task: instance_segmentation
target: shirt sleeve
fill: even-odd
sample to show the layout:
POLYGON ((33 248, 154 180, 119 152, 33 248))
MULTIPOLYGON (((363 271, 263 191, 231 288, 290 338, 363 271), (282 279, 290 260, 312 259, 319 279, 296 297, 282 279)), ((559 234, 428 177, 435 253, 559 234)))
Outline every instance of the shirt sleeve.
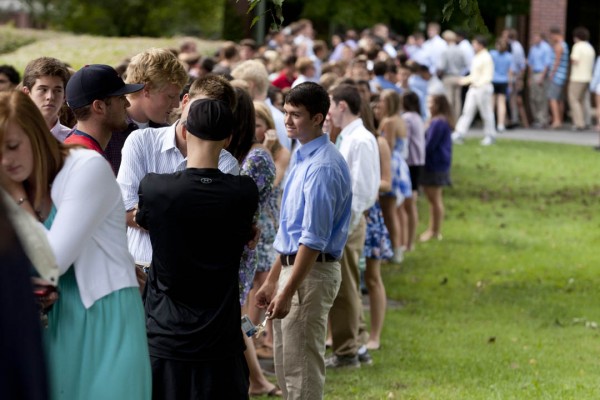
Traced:
POLYGON ((48 235, 49 242, 55 254, 60 273, 63 274, 74 262, 80 255, 85 243, 91 240, 97 228, 109 215, 115 206, 115 202, 122 202, 121 196, 110 165, 104 158, 98 156, 78 160, 66 171, 69 175, 64 177, 64 185, 60 194, 61 198, 54 221, 48 235))
POLYGON ((352 158, 349 163, 350 174, 352 178, 352 204, 351 206, 352 214, 349 231, 352 232, 355 227, 359 224, 361 215, 373 205, 377 197, 380 180, 380 170, 378 148, 371 146, 369 142, 360 141, 353 144, 352 154, 352 158))
POLYGON ((147 173, 146 164, 146 159, 143 153, 144 147, 140 136, 135 130, 125 141, 122 151, 122 160, 117 177, 117 181, 120 187, 123 200, 126 210, 132 210, 138 203, 138 189, 141 181, 147 173))
POLYGON ((218 169, 222 172, 227 174, 236 175, 240 175, 240 168, 237 160, 232 154, 225 150, 222 150, 219 157, 218 165, 218 169))
POLYGON ((332 232, 336 206, 342 194, 339 190, 340 186, 340 182, 336 180, 337 174, 335 174, 331 167, 323 166, 317 166, 310 169, 305 178, 303 189, 303 193, 306 200, 305 203, 302 227, 302 231, 299 243, 304 245, 314 250, 324 251, 332 232))

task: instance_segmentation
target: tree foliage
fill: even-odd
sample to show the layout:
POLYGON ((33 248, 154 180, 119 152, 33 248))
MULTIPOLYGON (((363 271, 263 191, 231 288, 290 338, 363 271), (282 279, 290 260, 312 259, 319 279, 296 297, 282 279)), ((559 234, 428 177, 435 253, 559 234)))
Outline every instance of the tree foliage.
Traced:
POLYGON ((35 20, 42 20, 45 25, 50 25, 54 27, 79 33, 85 33, 108 36, 167 36, 175 34, 196 34, 209 37, 219 35, 222 30, 223 10, 224 0, 61 0, 20 0, 35 20))

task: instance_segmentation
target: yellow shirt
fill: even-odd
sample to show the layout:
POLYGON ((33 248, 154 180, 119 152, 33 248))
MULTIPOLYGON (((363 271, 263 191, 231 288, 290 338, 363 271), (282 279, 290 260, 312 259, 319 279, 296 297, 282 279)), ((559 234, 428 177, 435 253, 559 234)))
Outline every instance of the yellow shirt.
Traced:
POLYGON ((494 71, 494 65, 493 60, 487 49, 484 49, 475 54, 471 64, 470 74, 461 79, 461 83, 465 85, 469 84, 473 87, 481 87, 492 82, 494 71))
POLYGON ((595 51, 588 41, 579 41, 573 46, 570 58, 572 62, 571 65, 570 81, 575 82, 581 82, 583 83, 590 82, 592 78, 593 69, 595 58, 595 51))

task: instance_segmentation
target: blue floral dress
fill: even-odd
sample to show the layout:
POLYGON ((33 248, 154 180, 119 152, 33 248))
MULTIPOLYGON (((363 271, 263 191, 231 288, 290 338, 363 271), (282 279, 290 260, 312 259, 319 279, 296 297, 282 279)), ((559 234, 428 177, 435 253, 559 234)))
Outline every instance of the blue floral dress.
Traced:
POLYGON ((368 211, 366 218, 366 229, 365 244, 363 252, 363 256, 367 258, 380 260, 385 259, 391 259, 393 256, 392 246, 388 231, 385 225, 381 208, 379 202, 376 202, 368 211))
POLYGON ((243 305, 251 288, 254 277, 256 271, 269 271, 276 257, 276 253, 273 248, 276 231, 278 215, 277 196, 274 190, 275 170, 275 165, 271 155, 267 150, 261 147, 250 149, 250 151, 242 163, 240 174, 250 176, 255 181, 259 192, 259 204, 255 218, 257 225, 260 230, 260 237, 256 248, 252 250, 245 247, 241 260, 239 274, 240 303, 243 305))
POLYGON ((405 200, 403 199, 412 197, 412 187, 409 168, 406 162, 407 148, 406 140, 402 138, 397 138, 395 142, 394 149, 392 150, 391 161, 392 178, 391 187, 391 191, 380 195, 385 196, 389 196, 396 197, 396 205, 399 206, 405 200))

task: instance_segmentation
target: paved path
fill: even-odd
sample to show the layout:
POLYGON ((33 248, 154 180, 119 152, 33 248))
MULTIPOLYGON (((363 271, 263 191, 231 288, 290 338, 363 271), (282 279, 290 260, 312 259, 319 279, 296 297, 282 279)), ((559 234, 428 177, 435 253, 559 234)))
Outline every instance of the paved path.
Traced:
MULTIPOLYGON (((597 146, 600 140, 598 132, 591 130, 583 132, 573 132, 569 129, 559 130, 524 128, 518 128, 505 131, 497 135, 497 140, 507 139, 561 143, 571 144, 585 146, 597 146)), ((483 131, 479 128, 469 130, 466 137, 483 137, 483 131)))

